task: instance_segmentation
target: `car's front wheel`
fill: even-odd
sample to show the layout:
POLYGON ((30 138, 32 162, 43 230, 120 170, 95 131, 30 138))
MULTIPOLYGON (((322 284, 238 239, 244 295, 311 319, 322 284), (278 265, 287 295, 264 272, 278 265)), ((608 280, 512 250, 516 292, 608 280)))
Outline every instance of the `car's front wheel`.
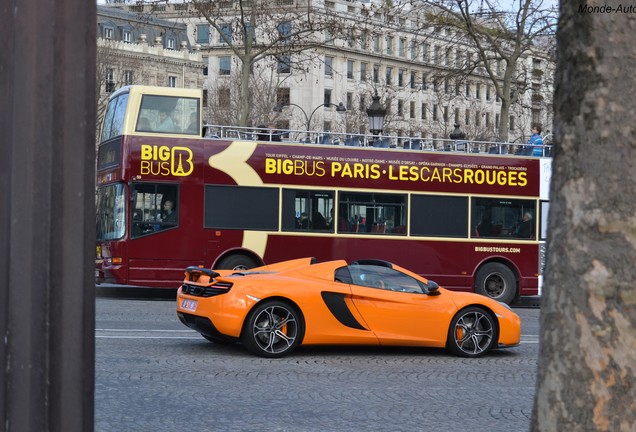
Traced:
POLYGON ((249 351, 260 356, 272 358, 281 357, 290 353, 299 344, 302 333, 303 325, 301 316, 293 306, 280 301, 266 301, 260 305, 256 306, 247 319, 241 336, 241 341, 249 351))
POLYGON ((448 334, 447 347, 450 352, 459 356, 466 357, 478 357, 485 354, 493 348, 497 342, 498 338, 498 324, 493 316, 481 308, 475 307, 469 307, 458 312, 451 322, 448 334))

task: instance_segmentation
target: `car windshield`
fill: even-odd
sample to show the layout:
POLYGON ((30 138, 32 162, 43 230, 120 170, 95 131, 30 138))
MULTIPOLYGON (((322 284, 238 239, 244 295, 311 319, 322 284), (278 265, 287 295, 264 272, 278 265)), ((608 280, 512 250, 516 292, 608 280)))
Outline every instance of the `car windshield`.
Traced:
POLYGON ((123 183, 118 183, 99 188, 97 192, 96 203, 96 240, 113 240, 122 238, 125 233, 125 219, 126 211, 125 188, 123 183))
POLYGON ((353 264, 348 267, 351 277, 351 283, 355 285, 401 292, 419 293, 423 292, 422 286, 417 280, 410 276, 391 268, 375 265, 363 265, 353 264))

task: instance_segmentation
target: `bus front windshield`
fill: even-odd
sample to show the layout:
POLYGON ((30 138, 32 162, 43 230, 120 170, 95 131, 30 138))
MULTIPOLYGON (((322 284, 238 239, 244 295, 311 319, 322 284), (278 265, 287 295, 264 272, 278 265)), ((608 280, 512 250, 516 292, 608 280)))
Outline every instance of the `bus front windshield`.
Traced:
POLYGON ((97 206, 96 211, 96 237, 98 241, 114 240, 122 238, 125 233, 125 220, 126 210, 125 187, 123 183, 119 183, 101 187, 97 192, 96 202, 97 206))

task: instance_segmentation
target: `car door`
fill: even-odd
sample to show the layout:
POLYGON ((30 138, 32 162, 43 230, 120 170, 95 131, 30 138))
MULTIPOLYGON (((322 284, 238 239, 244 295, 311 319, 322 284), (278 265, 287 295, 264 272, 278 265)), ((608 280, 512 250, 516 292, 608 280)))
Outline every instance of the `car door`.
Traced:
POLYGON ((425 294, 421 283, 414 278, 391 268, 375 266, 358 266, 352 270, 352 299, 353 303, 369 328, 375 333, 381 344, 390 345, 399 345, 407 343, 431 346, 444 346, 446 340, 449 325, 456 308, 453 302, 443 292, 434 296, 425 294))

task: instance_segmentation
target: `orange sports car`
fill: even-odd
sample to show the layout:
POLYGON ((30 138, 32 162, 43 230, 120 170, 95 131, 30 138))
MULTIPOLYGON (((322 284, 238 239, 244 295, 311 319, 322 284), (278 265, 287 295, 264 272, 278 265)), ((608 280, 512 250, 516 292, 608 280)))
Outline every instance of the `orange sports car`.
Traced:
POLYGON ((520 319, 507 305, 477 294, 449 291, 403 268, 382 260, 360 260, 350 263, 340 260, 318 263, 312 258, 302 258, 243 271, 225 270, 216 271, 198 267, 187 267, 185 280, 177 294, 177 314, 182 323, 200 333, 205 339, 217 343, 231 343, 239 341, 251 352, 264 357, 280 357, 290 353, 299 345, 327 344, 444 347, 458 356, 479 357, 492 349, 516 346, 520 340, 520 319))

